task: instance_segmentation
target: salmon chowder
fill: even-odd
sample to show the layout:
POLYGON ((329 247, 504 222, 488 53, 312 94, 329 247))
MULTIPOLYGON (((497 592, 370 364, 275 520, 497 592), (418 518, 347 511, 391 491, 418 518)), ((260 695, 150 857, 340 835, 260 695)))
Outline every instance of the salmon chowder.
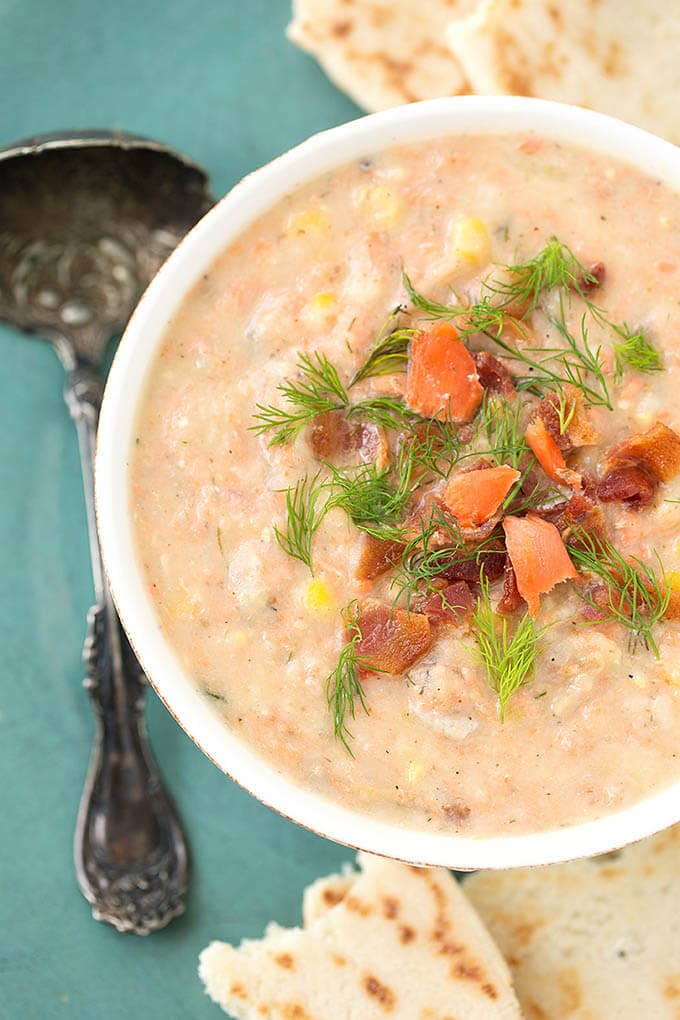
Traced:
POLYGON ((344 806, 413 828, 478 836, 533 832, 602 817, 680 779, 680 359, 680 195, 620 161, 533 135, 442 138, 371 154, 306 185, 279 202, 223 253, 188 295, 167 330, 139 409, 131 465, 131 507, 139 557, 160 624, 179 661, 231 729, 285 775, 344 806))

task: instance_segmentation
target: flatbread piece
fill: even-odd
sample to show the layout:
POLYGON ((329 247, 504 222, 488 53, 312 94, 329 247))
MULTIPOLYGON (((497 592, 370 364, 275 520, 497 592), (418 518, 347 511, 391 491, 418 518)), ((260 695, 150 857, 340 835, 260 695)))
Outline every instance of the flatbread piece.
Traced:
POLYGON ((672 0, 663 4, 644 3, 640 0, 570 0, 567 4, 549 0, 481 0, 476 9, 463 18, 452 20, 445 37, 458 60, 473 91, 482 94, 515 94, 545 98, 583 106, 613 115, 680 143, 680 122, 676 101, 680 86, 680 1, 672 0))
POLYGON ((512 968, 516 990, 527 1020, 680 1020, 680 825, 617 853, 594 859, 541 868, 475 874, 464 881, 463 886, 512 968))
POLYGON ((287 30, 288 38, 315 57, 335 84, 367 111, 376 111, 422 99, 462 94, 469 91, 457 61, 446 44, 444 36, 446 26, 452 19, 463 16, 474 7, 474 0, 294 0, 292 21, 287 30))
POLYGON ((199 974, 210 997, 237 1020, 392 1020, 519 1020, 521 1016, 505 962, 449 871, 414 868, 360 853, 357 858, 361 871, 353 877, 337 876, 313 885, 305 903, 306 929, 283 929, 271 924, 263 940, 246 940, 237 948, 215 941, 200 954, 199 974))

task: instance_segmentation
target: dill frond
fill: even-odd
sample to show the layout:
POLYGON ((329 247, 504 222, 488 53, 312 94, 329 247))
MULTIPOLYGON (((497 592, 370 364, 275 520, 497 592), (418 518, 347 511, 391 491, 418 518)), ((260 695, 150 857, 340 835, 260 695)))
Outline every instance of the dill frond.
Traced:
POLYGON ((349 398, 336 370, 324 353, 315 352, 312 356, 302 352, 298 358, 299 380, 285 380, 277 388, 289 408, 282 408, 257 404, 257 412, 254 416, 256 423, 249 427, 259 434, 274 432, 270 445, 285 445, 297 438, 301 430, 319 415, 328 411, 347 408, 349 398))
POLYGON ((636 334, 624 323, 620 328, 610 323, 611 327, 620 338, 613 346, 616 369, 615 373, 617 382, 621 381, 627 367, 644 374, 652 374, 663 370, 663 362, 659 352, 640 329, 636 334))
POLYGON ((408 349, 410 341, 415 331, 407 328, 389 328, 394 323, 397 316, 403 311, 399 305, 389 316, 379 333, 378 337, 364 362, 350 381, 349 388, 368 378, 404 371, 408 363, 408 349))
POLYGON ((307 475, 298 480, 294 488, 289 488, 286 492, 287 521, 285 531, 274 528, 275 537, 282 550, 288 555, 303 562, 313 575, 312 552, 312 544, 313 538, 328 509, 328 502, 319 506, 319 499, 328 486, 318 473, 310 480, 307 475))
POLYGON ((332 714, 334 737, 340 740, 349 754, 354 757, 349 741, 353 737, 347 723, 347 715, 353 720, 356 716, 356 701, 368 713, 364 690, 359 677, 359 671, 361 667, 361 660, 357 655, 357 644, 361 639, 361 633, 356 616, 356 599, 342 610, 341 614, 348 638, 339 655, 337 666, 331 672, 326 680, 327 705, 332 714))
POLYGON ((477 659, 485 668, 489 685, 499 695, 499 719, 503 722, 508 701, 515 692, 533 679, 539 640, 546 628, 537 629, 528 612, 524 614, 511 635, 507 617, 499 617, 491 606, 488 581, 481 577, 481 592, 476 609, 472 613, 477 659))
MULTIPOLYGON (((632 653, 640 645, 652 652, 658 660, 660 654, 653 633, 654 626, 662 619, 668 608, 671 590, 659 556, 655 552, 659 573, 636 557, 626 558, 607 540, 594 537, 584 530, 575 527, 572 532, 577 541, 568 547, 574 563, 580 570, 601 580, 607 588, 607 597, 605 601, 596 600, 591 594, 585 594, 577 587, 577 593, 582 600, 597 609, 605 618, 621 625, 629 632, 629 646, 632 653)), ((597 620, 585 624, 597 624, 597 620)))

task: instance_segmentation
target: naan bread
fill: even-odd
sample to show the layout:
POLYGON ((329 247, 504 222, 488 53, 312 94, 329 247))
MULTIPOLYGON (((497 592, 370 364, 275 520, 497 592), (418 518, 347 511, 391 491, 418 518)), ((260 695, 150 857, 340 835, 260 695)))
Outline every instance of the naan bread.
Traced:
POLYGON ((288 38, 316 58, 334 83, 366 110, 375 111, 422 99, 461 94, 469 91, 459 65, 446 44, 444 36, 446 26, 453 18, 465 16, 474 6, 474 0, 294 0, 293 20, 287 30, 288 38))
POLYGON ((201 953, 199 973, 211 998, 239 1020, 392 1020, 519 1020, 521 1016, 505 962, 452 876, 446 871, 413 868, 360 853, 357 859, 362 871, 354 876, 334 876, 312 886, 305 904, 306 929, 284 929, 271 925, 262 941, 246 940, 237 949, 215 941, 201 953))
POLYGON ((512 969, 516 990, 527 1020, 680 1020, 680 825, 613 855, 551 867, 476 874, 465 880, 463 887, 489 928, 512 969))
POLYGON ((448 41, 474 91, 483 94, 516 94, 546 98, 592 108, 624 119, 680 143, 680 119, 676 102, 680 83, 680 0, 657 4, 636 0, 570 0, 567 4, 548 0, 482 0, 474 11, 462 19, 452 21, 447 32, 448 41))

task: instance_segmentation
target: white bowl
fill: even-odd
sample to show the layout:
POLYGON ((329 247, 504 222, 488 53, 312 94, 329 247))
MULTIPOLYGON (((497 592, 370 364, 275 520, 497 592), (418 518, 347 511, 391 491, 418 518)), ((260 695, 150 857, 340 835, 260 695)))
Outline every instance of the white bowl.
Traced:
POLYGON ((236 738, 180 666, 163 634, 137 559, 130 513, 128 461, 138 404, 165 329, 187 293, 219 253, 282 196, 325 171, 390 145, 445 135, 536 131, 550 139, 583 145, 629 162, 680 191, 680 150, 653 135, 613 119, 578 108, 537 100, 512 97, 468 97, 428 101, 370 116, 317 135, 244 179, 204 217, 174 252, 146 291, 125 332, 109 377, 100 421, 96 470, 98 523, 105 565, 121 619, 147 675, 161 699, 193 740, 220 768, 260 800, 295 821, 330 839, 408 862, 461 869, 498 868, 543 864, 609 851, 671 825, 680 819, 680 783, 650 796, 634 806, 588 823, 526 835, 473 838, 412 830, 372 819, 368 813, 350 810, 298 786, 236 738))

